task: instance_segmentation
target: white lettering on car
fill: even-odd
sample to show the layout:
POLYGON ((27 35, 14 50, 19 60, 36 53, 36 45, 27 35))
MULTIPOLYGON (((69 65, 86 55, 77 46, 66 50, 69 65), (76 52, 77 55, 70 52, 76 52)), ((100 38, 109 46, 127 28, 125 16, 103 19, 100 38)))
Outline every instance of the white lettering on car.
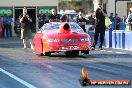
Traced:
POLYGON ((65 46, 61 48, 64 50, 76 50, 80 48, 77 46, 65 46))

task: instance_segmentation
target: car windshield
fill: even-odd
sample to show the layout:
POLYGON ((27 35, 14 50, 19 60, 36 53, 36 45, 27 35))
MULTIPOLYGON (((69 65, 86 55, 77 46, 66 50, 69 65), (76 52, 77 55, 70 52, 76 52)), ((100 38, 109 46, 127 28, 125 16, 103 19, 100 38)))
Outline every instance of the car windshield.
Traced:
MULTIPOLYGON (((49 23, 45 24, 42 28, 44 30, 50 30, 59 29, 59 28, 62 23, 58 22, 59 23, 49 23)), ((82 30, 82 29, 77 23, 73 22, 69 22, 71 30, 72 31, 74 32, 82 30)))

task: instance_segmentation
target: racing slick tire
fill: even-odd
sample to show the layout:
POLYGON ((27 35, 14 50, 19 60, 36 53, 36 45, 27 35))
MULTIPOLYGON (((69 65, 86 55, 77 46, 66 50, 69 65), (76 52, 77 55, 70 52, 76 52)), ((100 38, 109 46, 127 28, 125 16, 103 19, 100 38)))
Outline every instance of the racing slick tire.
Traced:
POLYGON ((67 51, 65 52, 66 56, 78 56, 79 55, 79 51, 67 51))
POLYGON ((44 55, 47 56, 51 56, 51 52, 45 52, 44 55))
POLYGON ((39 56, 44 56, 44 54, 42 53, 38 54, 35 54, 39 56))
POLYGON ((81 51, 81 53, 88 54, 89 54, 89 50, 84 50, 86 51, 81 51))

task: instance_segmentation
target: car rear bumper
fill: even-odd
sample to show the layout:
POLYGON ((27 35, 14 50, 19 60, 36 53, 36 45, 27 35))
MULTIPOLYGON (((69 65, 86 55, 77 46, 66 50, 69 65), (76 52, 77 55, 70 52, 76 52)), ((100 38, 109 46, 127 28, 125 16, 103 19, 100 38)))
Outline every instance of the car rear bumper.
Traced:
POLYGON ((73 45, 58 45, 50 44, 49 47, 50 51, 49 49, 50 52, 55 51, 68 51, 75 50, 82 51, 86 50, 90 51, 91 49, 90 50, 90 45, 89 44, 85 44, 73 45))

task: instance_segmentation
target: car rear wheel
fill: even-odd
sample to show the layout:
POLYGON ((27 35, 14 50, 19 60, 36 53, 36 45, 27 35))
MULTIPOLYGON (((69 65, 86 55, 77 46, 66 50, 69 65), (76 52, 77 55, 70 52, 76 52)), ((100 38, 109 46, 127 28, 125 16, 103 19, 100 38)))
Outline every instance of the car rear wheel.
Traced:
POLYGON ((69 51, 65 52, 66 56, 78 56, 79 55, 79 51, 69 51))
POLYGON ((35 54, 39 56, 44 56, 44 54, 42 53, 38 54, 35 54))
POLYGON ((47 56, 51 56, 51 52, 45 52, 44 55, 47 56))

